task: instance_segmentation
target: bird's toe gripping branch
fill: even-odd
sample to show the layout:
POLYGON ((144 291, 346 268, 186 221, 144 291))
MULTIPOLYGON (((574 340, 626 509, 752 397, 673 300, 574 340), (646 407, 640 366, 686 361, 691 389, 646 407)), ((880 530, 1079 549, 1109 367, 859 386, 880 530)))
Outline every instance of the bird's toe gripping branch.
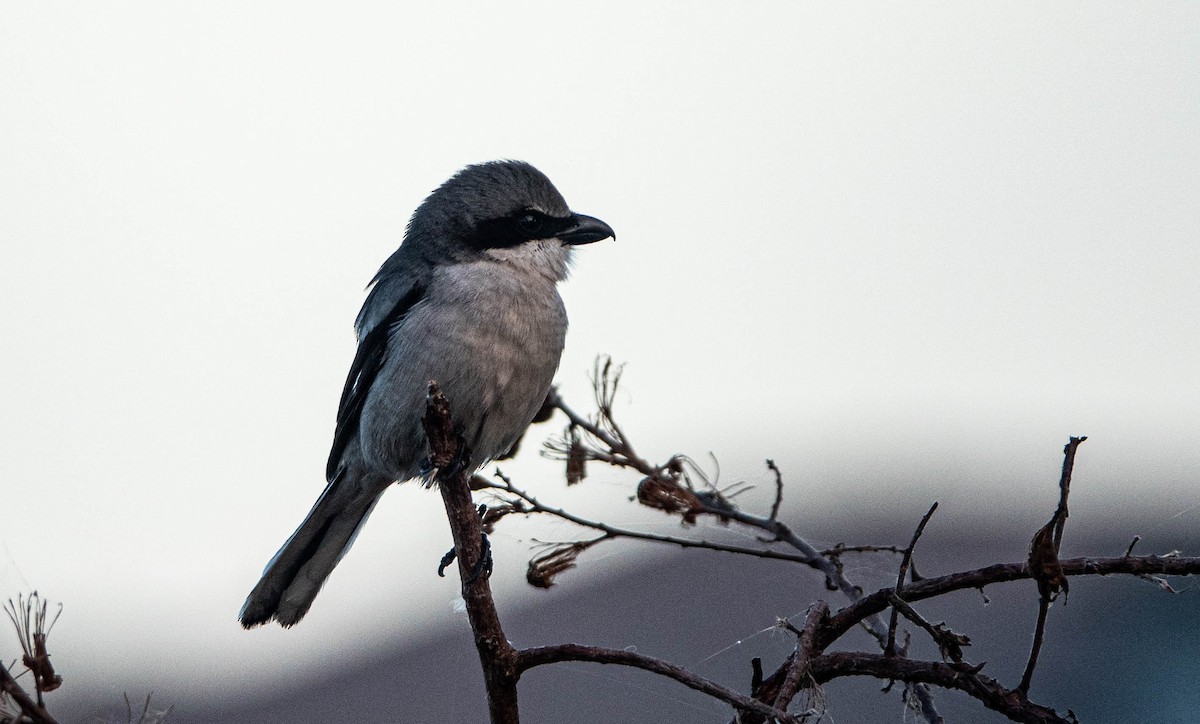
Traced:
MULTIPOLYGON (((481 535, 481 554, 472 569, 465 583, 471 583, 477 580, 481 575, 489 579, 493 569, 493 558, 489 539, 485 533, 481 535)), ((437 572, 440 577, 445 577, 444 571, 457 557, 457 550, 452 547, 442 558, 439 564, 437 572)))
MULTIPOLYGON (((492 573, 494 561, 489 538, 485 532, 481 536, 481 547, 480 556, 474 565, 465 583, 471 583, 478 579, 480 574, 489 579, 492 573)), ((439 577, 445 577, 445 569, 457 559, 457 548, 452 548, 441 558, 437 571, 439 577)), ((487 506, 482 504, 477 508, 481 520, 487 512, 487 506)))

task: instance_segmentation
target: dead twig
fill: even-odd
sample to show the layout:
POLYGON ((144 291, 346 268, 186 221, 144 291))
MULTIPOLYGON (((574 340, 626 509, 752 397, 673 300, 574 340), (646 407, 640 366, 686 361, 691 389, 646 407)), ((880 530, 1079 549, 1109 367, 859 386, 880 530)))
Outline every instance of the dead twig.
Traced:
POLYGON ((782 474, 780 470, 772 459, 767 459, 766 464, 768 468, 774 475, 775 487, 776 485, 775 497, 771 507, 768 519, 773 521, 777 519, 782 502, 783 492, 783 485, 782 474))
POLYGON ((944 623, 932 624, 923 617, 910 605, 894 593, 890 600, 893 609, 926 631, 938 646, 943 659, 949 659, 957 663, 961 663, 963 654, 962 647, 970 645, 970 640, 967 636, 956 633, 946 627, 944 623))
POLYGON ((965 692, 988 708, 999 712, 1013 721, 1040 724, 1070 724, 1071 719, 1060 715, 1052 709, 1032 702, 1016 692, 1006 689, 995 680, 980 673, 982 667, 959 663, 929 662, 875 654, 838 652, 815 657, 810 663, 811 678, 818 685, 843 676, 869 676, 881 679, 894 679, 911 683, 929 684, 965 692))
POLYGON ((828 616, 829 608, 825 601, 817 601, 808 612, 804 625, 799 634, 795 651, 786 676, 774 701, 774 707, 779 710, 786 711, 792 699, 801 687, 802 678, 809 675, 808 667, 810 659, 820 653, 815 647, 816 632, 828 616))
MULTIPOLYGON (((1129 575, 1139 577, 1152 574, 1179 576, 1200 575, 1200 557, 1160 556, 1118 556, 1109 558, 1082 558, 1061 560, 1063 572, 1067 577, 1089 575, 1129 575)), ((1027 562, 1016 563, 998 564, 910 583, 904 590, 904 600, 910 603, 943 595, 955 591, 1033 578, 1027 562)), ((889 606, 893 589, 884 587, 831 615, 829 623, 820 633, 821 638, 819 645, 826 648, 856 625, 866 616, 879 613, 889 606)))
POLYGON ((1086 436, 1070 437, 1064 449, 1064 458, 1060 479, 1060 498, 1056 509, 1050 520, 1033 537, 1029 556, 1029 567, 1038 585, 1039 593, 1039 608, 1032 646, 1022 678, 1017 688, 1020 693, 1027 694, 1042 646, 1049 607, 1060 591, 1065 594, 1069 594, 1069 581, 1062 569, 1059 556, 1066 519, 1069 514, 1068 501, 1075 457, 1079 445, 1086 440, 1086 436))
MULTIPOLYGON (((545 513, 599 532, 599 537, 557 545, 530 563, 539 585, 549 585, 554 575, 573 566, 580 552, 611 538, 626 538, 799 562, 824 573, 828 589, 841 591, 850 603, 832 616, 823 603, 811 610, 802 629, 787 627, 797 635, 797 648, 769 678, 763 675, 761 660, 753 661, 752 699, 758 706, 747 706, 742 699, 715 694, 739 708, 738 722, 788 721, 780 716, 800 689, 813 689, 833 677, 855 675, 905 682, 905 701, 929 722, 941 722, 928 687, 932 685, 958 689, 1016 721, 1059 722, 1072 720, 1027 700, 1028 675, 1033 672, 1040 636, 1021 687, 1009 691, 963 659, 963 649, 971 640, 941 623, 930 623, 912 606, 914 602, 965 588, 983 589, 986 585, 1033 577, 1045 602, 1067 589, 1069 576, 1127 574, 1153 580, 1172 590, 1161 575, 1200 574, 1200 559, 1165 556, 1133 557, 1131 544, 1122 558, 1060 560, 1059 555, 1065 524, 1075 449, 1085 438, 1072 438, 1066 450, 1057 511, 1036 538, 1025 563, 1003 564, 926 580, 916 573, 914 550, 938 505, 934 503, 920 521, 907 547, 838 545, 825 550, 816 549, 780 519, 783 496, 783 475, 773 460, 766 461, 776 485, 767 515, 756 515, 743 510, 690 459, 677 454, 660 466, 638 455, 624 430, 615 422, 613 408, 621 370, 607 361, 597 364, 595 382, 597 409, 594 419, 576 413, 553 391, 548 404, 565 414, 569 425, 563 437, 547 444, 549 453, 568 462, 568 484, 582 482, 585 462, 598 462, 640 473, 637 501, 677 517, 685 525, 693 525, 703 516, 723 525, 735 524, 763 532, 754 537, 763 543, 788 545, 793 551, 735 546, 619 528, 545 505, 506 478, 490 487, 499 493, 504 512, 545 513), (885 552, 902 554, 895 586, 866 595, 846 577, 840 557, 847 552, 885 552), (943 662, 924 662, 907 659, 908 633, 902 650, 895 639, 901 615, 924 631, 937 643, 943 662), (882 655, 823 652, 851 628, 860 624, 879 641, 882 655), (891 607, 890 622, 885 625, 879 614, 891 607)), ((664 663, 623 652, 568 646, 518 652, 520 670, 553 660, 583 660, 639 666, 683 681, 688 677, 664 663)), ((1044 632, 1044 618, 1038 623, 1038 633, 1044 632)), ((687 685, 709 692, 693 681, 687 685)))
POLYGON ((753 712, 772 718, 782 724, 801 724, 799 720, 785 712, 699 676, 679 666, 631 651, 571 644, 522 649, 518 654, 518 671, 523 672, 534 667, 561 662, 574 661, 619 665, 643 669, 672 679, 691 688, 728 703, 740 711, 753 712))
POLYGON ((812 565, 812 559, 808 556, 770 550, 731 545, 710 541, 657 534, 613 526, 603 522, 590 520, 561 509, 543 503, 531 494, 515 486, 510 480, 503 476, 497 476, 502 480, 499 484, 493 483, 488 486, 492 489, 499 490, 516 496, 527 505, 521 512, 547 514, 575 524, 604 533, 606 539, 626 538, 667 544, 684 548, 702 548, 711 550, 812 565))
MULTIPOLYGON (((915 547, 931 517, 938 507, 936 500, 922 518, 917 527, 908 547, 906 548, 900 565, 896 584, 893 590, 894 598, 900 598, 904 583, 912 558, 915 547)), ((887 634, 887 642, 884 648, 884 656, 895 656, 895 635, 898 618, 898 610, 893 606, 887 634)))
MULTIPOLYGON (((675 456, 664 465, 657 466, 637 455, 628 437, 613 418, 613 404, 619 384, 621 370, 606 359, 597 363, 593 384, 598 409, 595 420, 588 419, 572 409, 555 390, 547 397, 552 406, 563 412, 572 428, 584 431, 586 440, 596 442, 582 453, 587 459, 599 461, 618 467, 636 470, 644 476, 643 486, 650 480, 658 493, 653 500, 663 499, 665 489, 672 488, 678 493, 670 499, 692 503, 692 507, 679 511, 685 523, 693 523, 698 515, 709 515, 723 523, 734 522, 766 532, 772 541, 789 545, 800 553, 799 562, 823 572, 828 590, 840 591, 852 602, 861 600, 863 590, 847 579, 838 558, 825 556, 775 515, 757 516, 741 510, 718 491, 697 495, 684 475, 681 456, 675 456), (698 499, 699 506, 691 502, 698 499)), ((876 613, 860 622, 883 648, 887 643, 888 628, 876 613)), ((921 702, 921 709, 933 722, 938 719, 931 692, 923 685, 916 685, 915 692, 921 702)), ((573 440, 547 443, 549 454, 567 457, 581 455, 573 440)), ((728 547, 711 544, 680 543, 674 540, 676 544, 686 547, 703 547, 728 551, 728 547)), ((782 557, 765 550, 751 555, 773 558, 782 557)), ((782 484, 781 473, 776 479, 782 484)))

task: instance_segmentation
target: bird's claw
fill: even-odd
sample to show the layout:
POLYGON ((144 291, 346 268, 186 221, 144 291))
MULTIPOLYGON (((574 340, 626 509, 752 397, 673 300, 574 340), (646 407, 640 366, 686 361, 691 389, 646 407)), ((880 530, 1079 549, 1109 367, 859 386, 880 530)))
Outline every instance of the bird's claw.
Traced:
MULTIPOLYGON (((480 555, 469 574, 464 583, 472 583, 482 575, 486 578, 490 578, 493 570, 494 561, 491 549, 490 540, 485 532, 481 536, 481 546, 480 555)), ((441 558, 437 571, 439 577, 445 577, 445 569, 457 559, 457 548, 452 548, 441 558)))
MULTIPOLYGON (((482 575, 486 578, 490 578, 493 570, 494 559, 493 559, 490 541, 486 533, 481 533, 480 554, 464 583, 472 583, 482 575)), ((445 570, 457 557, 457 548, 452 548, 441 559, 437 572, 439 577, 445 577, 445 570)), ((487 505, 480 504, 478 508, 478 514, 482 520, 487 511, 487 505)))

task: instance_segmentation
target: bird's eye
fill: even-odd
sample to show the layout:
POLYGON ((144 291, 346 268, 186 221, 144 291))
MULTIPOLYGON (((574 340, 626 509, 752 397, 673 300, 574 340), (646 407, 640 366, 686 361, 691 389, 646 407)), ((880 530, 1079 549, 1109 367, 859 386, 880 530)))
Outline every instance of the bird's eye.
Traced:
POLYGON ((539 215, 531 213, 527 213, 518 218, 517 223, 518 227, 525 233, 535 233, 540 231, 543 227, 543 223, 542 219, 539 215))

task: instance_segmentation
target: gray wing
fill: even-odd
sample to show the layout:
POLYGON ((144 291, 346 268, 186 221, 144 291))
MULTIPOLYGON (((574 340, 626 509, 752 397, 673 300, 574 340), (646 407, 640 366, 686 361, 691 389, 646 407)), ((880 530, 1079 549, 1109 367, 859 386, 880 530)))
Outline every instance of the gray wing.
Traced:
MULTIPOLYGON (((347 446, 359 430, 360 416, 366 399, 387 355, 390 335, 403 321, 412 308, 425 297, 425 285, 414 281, 382 319, 369 330, 360 329, 360 342, 345 383, 338 409, 335 435, 326 470, 327 480, 332 481, 336 476, 347 446)), ((364 317, 368 306, 372 304, 379 289, 377 285, 368 299, 360 316, 361 321, 364 317)))

